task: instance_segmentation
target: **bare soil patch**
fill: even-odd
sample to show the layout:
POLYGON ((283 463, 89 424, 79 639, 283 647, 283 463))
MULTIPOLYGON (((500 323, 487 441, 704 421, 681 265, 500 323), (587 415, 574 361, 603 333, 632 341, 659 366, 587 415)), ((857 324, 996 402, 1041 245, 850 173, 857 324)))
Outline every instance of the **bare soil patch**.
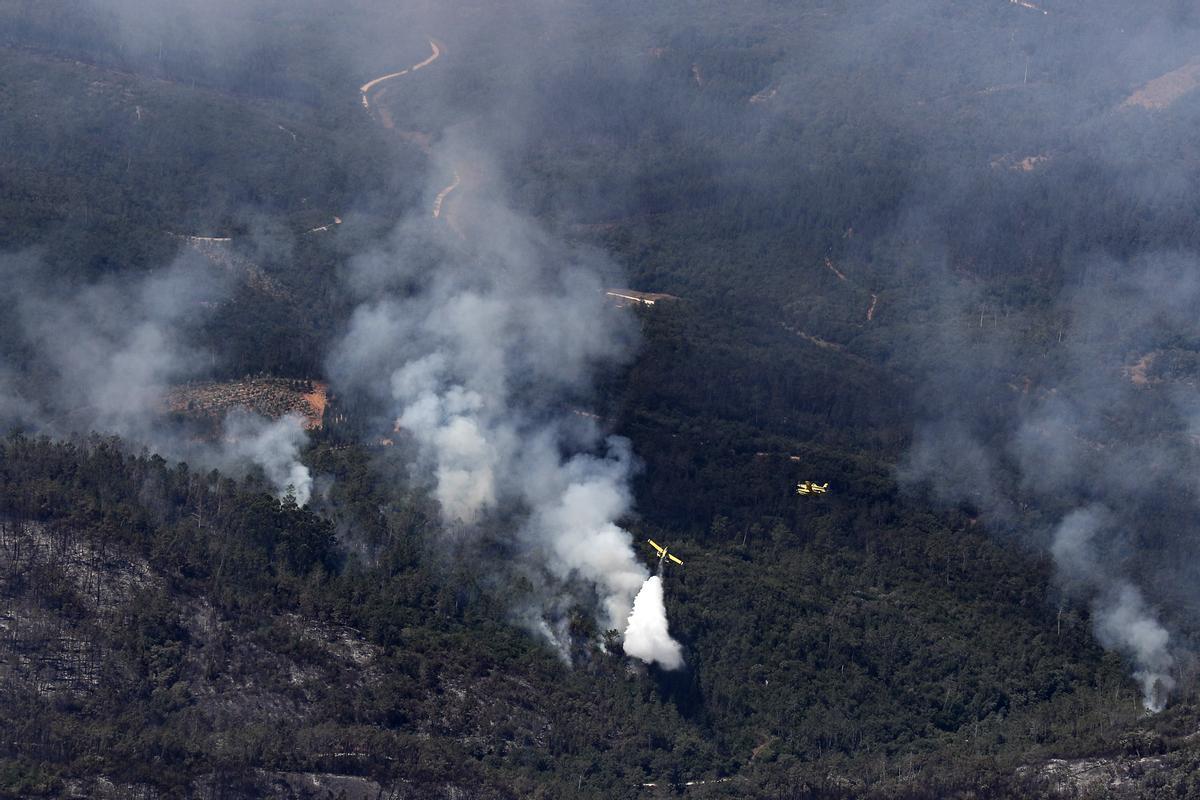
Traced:
POLYGON ((1139 107, 1149 110, 1160 110, 1168 107, 1185 95, 1200 87, 1200 62, 1192 62, 1148 82, 1134 92, 1121 103, 1121 108, 1139 107))
POLYGON ((203 381, 174 387, 167 392, 165 402, 170 411, 191 418, 219 422, 232 410, 241 408, 272 418, 279 418, 289 413, 297 413, 305 419, 304 426, 308 431, 321 428, 327 403, 328 387, 326 382, 260 377, 233 381, 203 381))

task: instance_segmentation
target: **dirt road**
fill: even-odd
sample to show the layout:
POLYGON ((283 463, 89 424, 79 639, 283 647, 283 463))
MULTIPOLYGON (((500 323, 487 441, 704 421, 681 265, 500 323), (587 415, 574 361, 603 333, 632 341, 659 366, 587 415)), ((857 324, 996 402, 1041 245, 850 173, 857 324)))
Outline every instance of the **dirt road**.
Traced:
POLYGON ((1048 15, 1050 12, 1037 6, 1027 0, 1010 0, 1011 4, 1042 13, 1044 15, 1048 15))
MULTIPOLYGON (((381 83, 413 73, 431 64, 441 56, 443 48, 434 40, 430 38, 431 55, 424 60, 408 68, 378 77, 362 85, 360 91, 363 107, 369 111, 372 107, 370 102, 372 90, 381 83)), ((444 204, 451 193, 460 186, 462 180, 459 168, 454 168, 453 181, 437 193, 433 203, 432 214, 433 218, 441 218, 444 204)), ((395 121, 385 108, 377 107, 376 113, 384 127, 390 130, 395 129, 395 121)), ((425 136, 424 142, 419 142, 425 150, 429 149, 428 136, 423 134, 415 134, 411 131, 403 134, 407 139, 416 136, 425 136)), ((387 88, 377 91, 374 96, 377 101, 382 97, 387 88)))
POLYGON ((441 49, 432 38, 429 42, 432 51, 430 56, 417 64, 405 69, 378 77, 360 86, 361 101, 365 109, 370 109, 369 96, 370 91, 377 85, 388 80, 406 75, 426 67, 441 56, 441 49))
POLYGON ((432 215, 435 218, 439 218, 441 214, 443 204, 449 194, 461 184, 461 178, 459 172, 455 169, 452 183, 441 190, 437 195, 434 201, 432 215))

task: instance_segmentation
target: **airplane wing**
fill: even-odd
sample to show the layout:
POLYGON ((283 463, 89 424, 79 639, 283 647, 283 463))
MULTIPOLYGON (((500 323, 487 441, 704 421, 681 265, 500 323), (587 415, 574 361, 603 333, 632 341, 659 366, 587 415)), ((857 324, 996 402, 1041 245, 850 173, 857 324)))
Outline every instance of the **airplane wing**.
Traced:
POLYGON ((682 560, 673 555, 668 554, 668 558, 675 563, 682 566, 683 564, 682 560))
POLYGON ((646 540, 657 552, 660 557, 663 555, 665 549, 652 540, 646 540))

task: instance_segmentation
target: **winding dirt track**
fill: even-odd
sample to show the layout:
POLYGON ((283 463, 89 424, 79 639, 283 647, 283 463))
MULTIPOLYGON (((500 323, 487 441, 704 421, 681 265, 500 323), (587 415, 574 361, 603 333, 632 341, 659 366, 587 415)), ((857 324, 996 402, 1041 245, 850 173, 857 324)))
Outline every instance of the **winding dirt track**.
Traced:
POLYGON ((432 51, 430 56, 417 64, 405 69, 378 77, 364 84, 360 88, 361 100, 364 108, 369 110, 370 105, 368 96, 372 88, 382 82, 409 74, 427 66, 441 56, 441 49, 435 41, 430 38, 429 42, 432 51))
MULTIPOLYGON (((831 258, 826 257, 823 264, 841 281, 857 286, 856 282, 848 279, 847 276, 836 267, 831 258)), ((866 321, 869 322, 873 321, 874 316, 878 302, 878 295, 874 292, 868 292, 871 300, 866 312, 866 321)))
MULTIPOLYGON (((442 49, 434 39, 428 39, 432 54, 422 61, 408 68, 372 79, 360 87, 360 91, 363 107, 371 111, 370 96, 373 88, 386 81, 404 76, 430 65, 442 55, 442 49)), ((459 169, 455 168, 453 174, 453 182, 439 191, 434 200, 432 210, 432 216, 439 219, 442 215, 443 206, 447 198, 462 182, 459 169)), ((384 108, 378 108, 377 112, 384 128, 394 129, 394 121, 384 108)), ((376 101, 381 98, 386 87, 375 94, 376 101)))
POLYGON ((1010 0, 1011 4, 1042 13, 1044 15, 1049 15, 1050 12, 1037 6, 1027 0, 1010 0))
POLYGON ((324 232, 332 229, 334 226, 342 224, 342 219, 334 214, 331 222, 327 224, 309 229, 307 232, 312 233, 324 232))
POLYGON ((435 218, 439 218, 441 214, 443 204, 449 194, 461 184, 461 178, 459 172, 455 169, 452 183, 441 190, 436 197, 433 205, 432 216, 435 218))

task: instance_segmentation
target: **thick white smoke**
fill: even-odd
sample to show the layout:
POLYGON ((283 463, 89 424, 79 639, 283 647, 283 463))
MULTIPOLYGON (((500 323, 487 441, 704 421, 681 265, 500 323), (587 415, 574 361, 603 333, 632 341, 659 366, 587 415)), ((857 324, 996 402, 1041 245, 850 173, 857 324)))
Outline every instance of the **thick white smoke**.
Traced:
POLYGON ((434 353, 400 367, 391 375, 392 395, 402 407, 396 424, 415 437, 434 472, 436 497, 446 518, 461 523, 475 521, 480 513, 494 505, 497 498, 497 468, 511 453, 516 436, 500 422, 487 419, 484 398, 479 392, 448 381, 446 359, 440 354, 434 353))
POLYGON ((300 460, 300 451, 308 439, 303 427, 303 420, 299 415, 289 414, 276 420, 271 420, 246 412, 233 412, 226 419, 224 429, 226 440, 224 457, 235 464, 240 461, 258 465, 282 498, 290 494, 300 506, 306 505, 311 498, 313 483, 311 472, 300 460))
MULTIPOLYGON (((476 195, 468 208, 458 210, 457 239, 442 224, 425 217, 400 225, 388 249, 357 259, 352 281, 364 298, 330 363, 330 373, 341 386, 372 394, 390 410, 390 422, 415 449, 412 478, 428 483, 447 525, 465 537, 475 529, 503 527, 521 560, 540 575, 543 609, 558 608, 564 593, 595 607, 598 621, 605 629, 623 630, 648 572, 635 556, 631 535, 616 523, 632 509, 628 482, 635 463, 627 440, 604 436, 592 420, 572 412, 573 404, 585 401, 595 369, 627 357, 633 340, 630 320, 605 302, 603 277, 614 268, 599 252, 569 246, 529 219, 476 195)), ((556 626, 531 624, 542 635, 556 626)))
POLYGON ((681 647, 669 634, 665 609, 662 579, 658 576, 651 576, 645 583, 635 599, 625 632, 624 645, 625 652, 648 663, 657 662, 665 669, 672 670, 680 668, 683 664, 681 647))
POLYGON ((631 535, 613 522, 630 511, 631 501, 627 484, 632 459, 628 441, 617 436, 607 439, 605 456, 580 453, 566 460, 561 459, 551 439, 542 436, 529 443, 533 450, 524 454, 525 476, 521 490, 523 499, 534 511, 520 535, 532 546, 543 550, 546 569, 562 583, 576 576, 596 586, 601 597, 602 623, 606 629, 623 630, 636 593, 647 575, 644 566, 635 558, 631 535))

